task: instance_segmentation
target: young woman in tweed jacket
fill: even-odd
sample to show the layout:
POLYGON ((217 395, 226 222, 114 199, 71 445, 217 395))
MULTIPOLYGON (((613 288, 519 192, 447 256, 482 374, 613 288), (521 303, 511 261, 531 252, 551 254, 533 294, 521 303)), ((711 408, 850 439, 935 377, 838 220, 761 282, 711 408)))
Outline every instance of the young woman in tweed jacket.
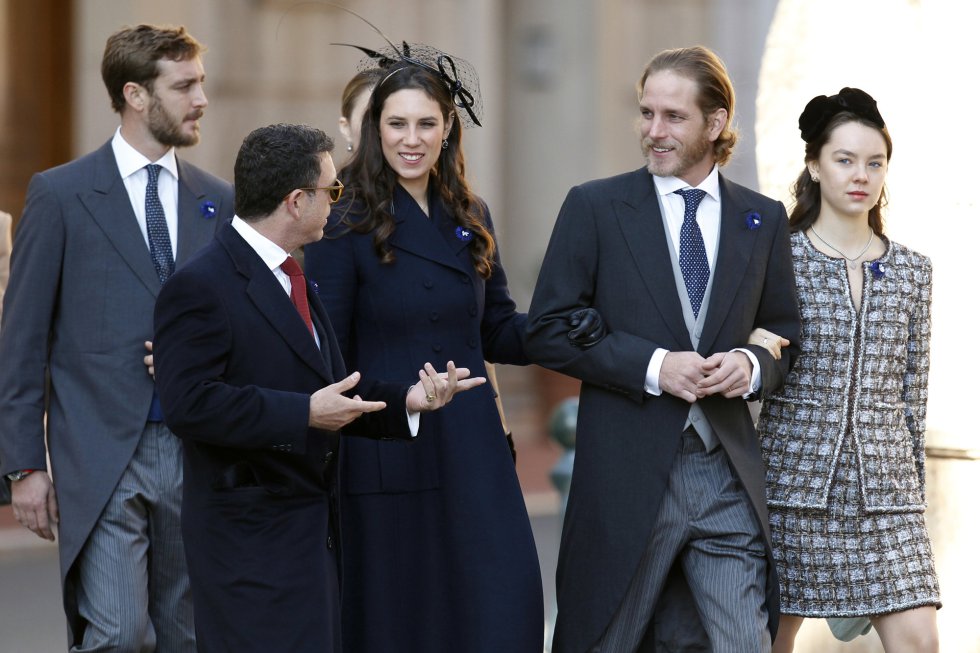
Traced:
MULTIPOLYGON (((758 427, 767 468, 767 492, 774 552, 780 577, 782 616, 773 653, 789 653, 804 617, 868 617, 888 652, 938 652, 936 613, 941 601, 925 522, 925 424, 930 338, 931 260, 885 237, 880 209, 885 203, 885 178, 893 144, 873 98, 859 89, 845 88, 836 95, 813 98, 799 119, 807 164, 793 188, 796 201, 790 220, 793 256, 803 327, 802 352, 781 391, 766 398, 758 427)), ((779 357, 780 336, 757 329, 749 342, 766 345, 779 357)))

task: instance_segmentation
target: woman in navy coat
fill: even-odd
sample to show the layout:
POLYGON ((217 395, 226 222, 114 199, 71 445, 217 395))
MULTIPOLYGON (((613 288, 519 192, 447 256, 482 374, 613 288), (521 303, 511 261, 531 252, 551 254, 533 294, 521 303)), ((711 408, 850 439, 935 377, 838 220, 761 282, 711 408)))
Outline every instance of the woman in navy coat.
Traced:
MULTIPOLYGON (((442 359, 484 375, 484 361, 522 365, 529 363, 524 351, 525 314, 516 312, 496 248, 491 220, 485 204, 471 192, 465 180, 460 121, 479 124, 471 102, 477 89, 454 84, 441 70, 449 69, 444 53, 427 49, 389 60, 364 117, 359 147, 341 176, 353 199, 333 211, 325 239, 305 249, 306 273, 316 281, 348 365, 368 378, 399 379, 417 372, 422 361, 442 359)), ((341 458, 342 605, 344 650, 350 653, 541 652, 543 643, 543 601, 539 565, 526 510, 490 385, 463 394, 423 425, 415 441, 344 441, 341 458)), ((467 65, 456 58, 454 71, 467 65)))

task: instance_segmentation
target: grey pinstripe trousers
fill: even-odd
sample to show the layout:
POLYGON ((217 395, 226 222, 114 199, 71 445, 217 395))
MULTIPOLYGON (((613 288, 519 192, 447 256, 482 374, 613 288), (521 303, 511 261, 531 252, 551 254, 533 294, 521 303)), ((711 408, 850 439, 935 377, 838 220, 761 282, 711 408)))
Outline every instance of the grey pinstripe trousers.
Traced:
POLYGON ((108 652, 147 653, 194 653, 195 645, 191 596, 180 526, 183 458, 181 443, 162 423, 147 423, 132 459, 76 561, 79 614, 85 622, 81 645, 70 649, 74 653, 108 652))
POLYGON ((642 641, 671 566, 678 559, 686 577, 714 653, 768 653, 771 649, 765 601, 767 563, 763 538, 748 497, 735 477, 722 446, 707 452, 699 436, 689 428, 684 434, 647 548, 624 598, 603 636, 593 649, 593 653, 625 653, 635 651, 642 641))

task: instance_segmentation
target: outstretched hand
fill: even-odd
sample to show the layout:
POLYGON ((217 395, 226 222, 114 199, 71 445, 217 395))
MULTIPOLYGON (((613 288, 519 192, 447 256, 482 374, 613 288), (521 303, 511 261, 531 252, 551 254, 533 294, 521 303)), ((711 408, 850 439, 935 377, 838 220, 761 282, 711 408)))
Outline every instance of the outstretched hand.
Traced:
POLYGON ((314 428, 332 431, 337 431, 365 413, 379 411, 386 407, 385 402, 377 402, 365 401, 358 396, 350 398, 342 394, 355 387, 360 379, 360 372, 354 372, 343 380, 320 389, 311 395, 309 425, 314 428))
POLYGON ((456 368, 453 362, 449 360, 446 372, 438 373, 428 361, 419 372, 420 381, 411 387, 406 397, 406 407, 409 412, 416 413, 432 411, 442 407, 449 403, 456 394, 476 387, 486 382, 486 377, 479 377, 469 378, 471 371, 467 368, 456 368))

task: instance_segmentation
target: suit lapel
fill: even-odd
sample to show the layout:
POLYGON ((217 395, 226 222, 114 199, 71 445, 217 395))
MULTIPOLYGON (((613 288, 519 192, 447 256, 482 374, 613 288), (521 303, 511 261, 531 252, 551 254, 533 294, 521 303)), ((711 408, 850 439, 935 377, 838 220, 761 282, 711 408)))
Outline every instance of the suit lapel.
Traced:
POLYGON ((653 179, 644 168, 634 174, 625 200, 619 201, 614 200, 614 208, 623 236, 637 268, 665 323, 682 349, 689 351, 692 347, 690 336, 686 330, 681 303, 677 294, 673 268, 667 242, 667 237, 653 179))
POLYGON ((756 230, 747 228, 746 217, 755 208, 746 204, 741 194, 719 174, 719 180, 722 209, 718 250, 710 300, 699 346, 699 350, 702 354, 711 350, 742 282, 757 236, 756 230))
POLYGON ((453 248, 447 246, 447 241, 439 232, 434 222, 440 201, 435 194, 430 195, 430 211, 431 219, 425 215, 414 200, 400 185, 396 184, 393 200, 394 216, 397 227, 388 242, 391 246, 411 253, 415 255, 462 272, 467 272, 472 266, 463 266, 457 258, 453 248))
POLYGON ((216 216, 220 213, 220 197, 210 198, 214 205, 214 212, 206 216, 204 210, 204 204, 208 199, 198 171, 192 167, 182 163, 178 158, 177 162, 179 174, 178 189, 178 226, 177 249, 175 262, 178 267, 214 237, 216 216))
MULTIPOLYGON (((273 273, 231 225, 227 224, 221 227, 216 237, 224 245, 240 274, 247 278, 246 293, 256 308, 302 360, 327 381, 332 379, 327 362, 299 314, 273 273)), ((307 294, 312 304, 315 297, 307 285, 307 294)), ((322 346, 329 347, 328 343, 322 342, 322 346)))
POLYGON ((97 153, 93 187, 91 191, 79 192, 79 198, 89 214, 143 285, 156 297, 161 286, 147 246, 134 213, 130 199, 123 182, 111 148, 111 142, 107 142, 97 153))

